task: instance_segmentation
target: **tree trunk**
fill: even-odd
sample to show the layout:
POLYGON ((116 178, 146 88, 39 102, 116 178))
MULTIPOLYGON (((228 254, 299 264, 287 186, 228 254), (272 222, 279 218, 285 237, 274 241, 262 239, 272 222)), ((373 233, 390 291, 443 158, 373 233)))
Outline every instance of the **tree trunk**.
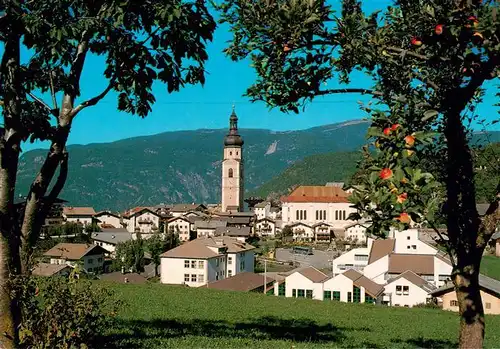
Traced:
POLYGON ((454 275, 454 283, 456 287, 457 300, 459 304, 460 320, 460 325, 459 348, 463 349, 478 348, 482 348, 485 330, 485 326, 484 311, 480 292, 479 279, 479 263, 476 265, 468 265, 461 271, 454 275), (470 272, 465 271, 470 269, 470 272))
POLYGON ((16 179, 20 147, 20 96, 21 86, 19 74, 20 50, 20 37, 14 30, 16 23, 9 23, 11 27, 11 32, 5 41, 4 50, 0 67, 1 82, 3 86, 3 115, 4 127, 0 129, 0 259, 0 348, 15 348, 18 342, 18 327, 21 318, 19 307, 13 295, 13 282, 19 271, 19 259, 17 217, 14 201, 16 179))

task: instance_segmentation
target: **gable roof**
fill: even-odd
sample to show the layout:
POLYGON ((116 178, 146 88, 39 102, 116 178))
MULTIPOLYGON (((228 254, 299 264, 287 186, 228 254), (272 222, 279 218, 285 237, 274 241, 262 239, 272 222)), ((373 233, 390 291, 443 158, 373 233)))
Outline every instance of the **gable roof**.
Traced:
POLYGON ((107 231, 99 232, 92 233, 92 240, 99 241, 114 245, 128 241, 132 240, 132 233, 126 232, 122 232, 120 228, 115 230, 120 230, 120 232, 116 232, 110 231, 113 229, 107 229, 107 231))
MULTIPOLYGON (((500 297, 500 280, 494 279, 481 274, 479 276, 479 284, 481 288, 495 294, 498 297, 500 297)), ((454 284, 450 282, 436 290, 431 293, 432 296, 438 297, 444 294, 454 290, 454 284)))
POLYGON ((393 252, 395 247, 395 240, 393 239, 379 239, 373 241, 369 255, 368 265, 389 254, 393 252))
POLYGON ((152 210, 148 207, 136 207, 124 213, 123 216, 125 218, 130 218, 134 216, 139 215, 145 212, 148 212, 158 217, 160 217, 159 214, 152 210))
POLYGON ((317 283, 322 281, 326 279, 328 276, 314 267, 306 267, 306 268, 296 271, 311 281, 317 283))
POLYGON ((200 220, 200 217, 192 217, 180 216, 176 216, 178 217, 173 217, 167 220, 167 224, 170 223, 171 223, 177 220, 182 220, 190 223, 194 223, 198 220, 200 220), (196 219, 193 219, 194 218, 196 219))
MULTIPOLYGON (((206 285, 207 288, 217 289, 221 290, 238 291, 251 291, 264 286, 264 276, 255 273, 249 272, 242 272, 244 273, 239 273, 231 277, 216 281, 211 282, 206 285)), ((276 281, 272 278, 266 276, 266 285, 270 283, 276 281)))
POLYGON ((113 212, 104 210, 105 211, 100 211, 94 214, 94 217, 97 217, 105 215, 112 216, 116 218, 120 218, 120 214, 118 213, 113 212))
POLYGON ((358 287, 363 287, 365 290, 365 292, 374 297, 379 296, 384 290, 384 286, 380 285, 369 279, 357 271, 352 269, 350 269, 340 275, 343 275, 353 281, 353 284, 358 287))
POLYGON ((69 265, 65 264, 57 264, 43 263, 39 263, 32 269, 32 274, 36 276, 52 276, 56 274, 65 269, 72 269, 69 265))
POLYGON ((340 203, 349 203, 348 198, 349 194, 340 188, 335 186, 300 186, 287 196, 281 198, 281 202, 317 202, 340 203))
POLYGON ((226 227, 227 225, 227 221, 225 220, 214 219, 212 220, 196 220, 194 223, 194 230, 201 229, 215 229, 218 227, 226 227))
POLYGON ((268 205, 270 205, 270 203, 266 201, 262 201, 264 202, 261 202, 255 205, 254 208, 264 208, 268 205))
POLYGON ((228 236, 241 236, 245 237, 250 236, 251 231, 250 227, 231 227, 218 226, 215 230, 215 235, 218 236, 223 236, 221 235, 228 236))
POLYGON ((429 293, 437 289, 437 287, 433 284, 425 280, 410 270, 408 270, 394 278, 391 279, 387 281, 387 285, 401 278, 403 278, 409 281, 429 293))
POLYGON ((181 212, 194 211, 200 209, 206 209, 205 205, 192 203, 192 204, 174 204, 170 210, 172 212, 181 212))
POLYGON ((67 216, 94 216, 96 213, 93 207, 63 207, 63 214, 67 216))
POLYGON ((96 245, 79 243, 60 243, 55 246, 44 253, 44 256, 52 257, 70 260, 78 260, 87 255, 96 255, 106 253, 108 252, 101 247, 96 245))
POLYGON ((249 244, 236 240, 238 239, 225 236, 219 237, 201 237, 185 243, 162 254, 161 257, 168 258, 193 258, 206 259, 216 257, 221 255, 209 247, 217 248, 222 247, 227 248, 227 253, 235 253, 247 251, 255 249, 255 247, 249 244))
POLYGON ((399 274, 403 273, 408 270, 420 275, 434 275, 434 255, 405 254, 397 254, 393 253, 389 255, 389 259, 388 274, 399 274))
POLYGON ((302 222, 298 222, 294 223, 288 226, 291 228, 298 226, 304 226, 311 229, 312 227, 302 222))
POLYGON ((264 221, 269 222, 270 222, 274 224, 276 224, 276 221, 275 220, 268 217, 264 217, 264 218, 257 220, 257 223, 266 222, 264 221))

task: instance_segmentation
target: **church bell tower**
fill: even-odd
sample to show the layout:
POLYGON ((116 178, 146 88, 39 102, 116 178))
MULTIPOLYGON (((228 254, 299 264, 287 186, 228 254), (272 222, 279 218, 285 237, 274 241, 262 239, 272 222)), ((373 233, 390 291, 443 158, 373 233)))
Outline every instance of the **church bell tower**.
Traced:
POLYGON ((239 212, 243 211, 244 181, 243 145, 244 143, 241 137, 238 133, 238 128, 237 124, 238 120, 233 105, 233 110, 230 119, 229 131, 224 140, 224 158, 222 164, 222 212, 236 211, 239 212))

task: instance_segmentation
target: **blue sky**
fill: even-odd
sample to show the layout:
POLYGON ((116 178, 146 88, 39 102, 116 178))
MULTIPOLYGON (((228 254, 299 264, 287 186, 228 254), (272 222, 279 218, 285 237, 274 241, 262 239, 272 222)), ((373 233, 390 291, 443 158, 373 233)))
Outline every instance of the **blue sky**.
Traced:
MULTIPOLYGON (((111 93, 96 106, 88 108, 78 115, 74 123, 68 144, 84 144, 100 142, 108 142, 130 137, 154 134, 167 131, 206 128, 223 128, 227 126, 232 104, 235 104, 241 128, 263 128, 275 130, 290 130, 303 129, 321 125, 366 117, 365 113, 359 110, 360 95, 340 95, 318 98, 307 107, 306 111, 299 114, 285 114, 275 110, 270 111, 263 102, 252 103, 242 95, 255 79, 254 72, 247 61, 235 63, 226 58, 222 52, 231 36, 226 27, 218 27, 213 42, 208 44, 209 60, 206 67, 208 73, 205 86, 191 86, 173 94, 168 94, 165 86, 158 83, 154 88, 154 93, 157 100, 150 115, 144 119, 116 111, 116 94, 111 93)), ((89 57, 86 62, 82 79, 82 100, 91 97, 104 89, 107 81, 102 77, 103 59, 96 57, 89 57)), ((498 117, 497 110, 491 107, 495 95, 491 93, 479 110, 481 114, 490 119, 498 117)), ((383 7, 390 2, 386 0, 368 0, 364 9, 370 11, 383 7)), ((352 87, 368 87, 371 82, 361 75, 357 75, 352 81, 352 87)), ((24 144, 23 150, 42 147, 46 144, 24 144)))

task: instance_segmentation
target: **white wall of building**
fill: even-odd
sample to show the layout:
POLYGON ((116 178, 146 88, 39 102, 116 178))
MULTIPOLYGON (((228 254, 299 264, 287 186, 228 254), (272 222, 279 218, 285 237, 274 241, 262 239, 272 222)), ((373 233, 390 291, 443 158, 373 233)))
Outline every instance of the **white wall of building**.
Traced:
POLYGON ((207 274, 209 274, 210 269, 209 265, 211 260, 188 258, 169 258, 163 257, 161 260, 160 270, 161 268, 161 282, 165 284, 185 284, 191 287, 199 287, 207 283, 207 274), (185 275, 189 275, 188 279, 185 275))
POLYGON ((190 233, 192 227, 190 222, 184 219, 179 218, 177 219, 170 221, 172 222, 167 223, 167 232, 170 232, 173 228, 173 232, 179 234, 179 238, 180 242, 189 241, 190 233))
POLYGON ((91 225, 92 223, 92 216, 84 217, 77 217, 69 216, 71 217, 66 217, 66 222, 69 223, 78 223, 84 225, 91 225))
POLYGON ((301 224, 291 227, 291 228, 293 232, 293 238, 295 241, 306 240, 310 240, 310 241, 314 240, 314 229, 311 227, 307 226, 303 224, 301 224))
POLYGON ((341 274, 347 270, 352 269, 362 272, 368 263, 368 259, 370 251, 368 248, 355 248, 343 254, 332 261, 332 270, 334 275, 341 274))
POLYGON ((219 257, 212 258, 208 260, 208 282, 224 279, 226 274, 226 263, 227 259, 226 256, 217 256, 219 257))
POLYGON ((390 234, 395 238, 395 253, 406 254, 431 254, 433 255, 437 253, 437 250, 431 246, 423 242, 418 238, 419 234, 417 229, 409 229, 402 232, 392 230, 390 234))
POLYGON ((254 212, 257 217, 257 219, 263 219, 269 216, 271 205, 268 201, 266 205, 267 206, 260 208, 262 207, 256 207, 254 208, 254 212))
POLYGON ((289 225, 296 222, 301 222, 309 225, 313 225, 320 222, 325 222, 337 228, 341 228, 354 222, 346 219, 350 214, 356 210, 350 207, 353 204, 347 203, 306 203, 284 202, 282 205, 282 217, 284 224, 289 225), (316 219, 316 211, 326 211, 326 219, 316 219), (300 213, 299 215, 299 219, 297 219, 297 211, 306 211, 306 218, 300 219, 300 213))
POLYGON ((389 301, 391 306, 412 307, 415 305, 426 302, 429 297, 427 292, 418 286, 414 284, 408 280, 402 277, 386 285, 384 291, 384 301, 389 301), (400 290, 397 290, 398 286, 400 287, 400 290))
POLYGON ((116 228, 120 228, 122 227, 121 223, 121 219, 122 218, 107 214, 102 214, 96 217, 100 222, 98 224, 98 225, 101 226, 104 224, 106 224, 114 226, 116 228))
MULTIPOLYGON (((298 289, 304 290, 312 290, 312 298, 314 299, 321 300, 323 295, 322 288, 323 284, 319 283, 315 283, 304 276, 298 272, 296 272, 286 277, 285 282, 285 297, 293 297, 293 289, 300 290, 298 289)), ((296 291, 296 298, 298 294, 296 291)), ((306 295, 306 291, 305 292, 304 298, 306 295)))
POLYGON ((435 258, 434 256, 434 284, 438 287, 440 287, 444 285, 447 279, 451 280, 452 268, 453 270, 452 266, 436 256, 435 258))
POLYGON ((364 268, 363 273, 366 277, 379 284, 385 284, 388 277, 387 273, 389 268, 389 256, 387 255, 368 265, 364 268))
POLYGON ((255 225, 255 232, 260 236, 275 236, 276 232, 276 225, 274 222, 267 220, 263 220, 265 221, 257 222, 255 225))
POLYGON ((366 235, 366 228, 359 224, 357 224, 345 229, 345 238, 349 239, 353 241, 357 241, 360 243, 365 243, 367 238, 366 235))

